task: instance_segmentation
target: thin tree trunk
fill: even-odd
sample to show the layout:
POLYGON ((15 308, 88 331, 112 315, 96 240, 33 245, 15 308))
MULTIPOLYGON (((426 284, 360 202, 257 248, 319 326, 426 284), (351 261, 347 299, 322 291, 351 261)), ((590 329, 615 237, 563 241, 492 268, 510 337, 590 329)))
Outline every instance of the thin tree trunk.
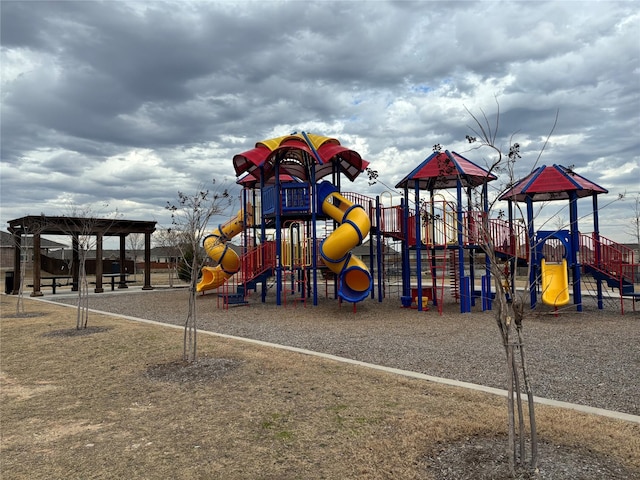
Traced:
POLYGON ((89 315, 89 286, 88 281, 86 277, 86 273, 85 271, 84 290, 84 317, 83 328, 87 328, 89 315))
POLYGON ((535 414, 535 407, 532 389, 529 380, 527 364, 526 363, 521 326, 517 324, 516 329, 520 345, 521 368, 523 373, 523 378, 528 401, 529 420, 531 433, 531 460, 530 464, 533 469, 537 468, 538 464, 538 451, 537 432, 535 414))
MULTIPOLYGON (((522 403, 521 388, 518 370, 518 363, 515 355, 512 355, 512 360, 513 364, 512 367, 516 397, 516 402, 518 417, 518 430, 519 450, 520 456, 518 464, 524 464, 525 460, 525 433, 524 416, 522 403)), ((519 345, 515 345, 513 346, 519 349, 519 345)))
POLYGON ((189 329, 189 318, 190 320, 189 313, 188 313, 185 321, 185 325, 183 337, 183 361, 187 361, 189 360, 188 355, 189 336, 190 332, 189 329))
POLYGON ((185 327, 183 347, 183 359, 188 362, 193 362, 196 360, 197 342, 197 326, 196 296, 195 287, 191 287, 189 294, 189 302, 187 318, 185 323, 185 327))
POLYGON ((194 363, 197 359, 197 308, 196 297, 197 293, 194 287, 193 296, 193 326, 192 324, 193 332, 193 337, 192 356, 192 360, 194 363))
MULTIPOLYGON (((20 275, 18 287, 18 299, 16 307, 16 314, 19 315, 25 313, 24 302, 24 279, 26 275, 26 269, 27 263, 26 259, 27 255, 25 251, 20 260, 20 275)), ((15 290, 15 284, 14 287, 15 290)))
MULTIPOLYGON (((515 478, 515 430, 514 407, 513 355, 513 346, 508 342, 506 346, 507 354, 508 386, 508 448, 509 468, 511 473, 515 478)), ((509 339, 508 334, 506 339, 509 339)))

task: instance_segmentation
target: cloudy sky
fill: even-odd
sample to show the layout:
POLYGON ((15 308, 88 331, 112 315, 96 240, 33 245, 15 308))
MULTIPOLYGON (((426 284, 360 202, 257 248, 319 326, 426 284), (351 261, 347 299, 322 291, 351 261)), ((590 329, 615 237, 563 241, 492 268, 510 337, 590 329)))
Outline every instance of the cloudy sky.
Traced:
MULTIPOLYGON (((524 176, 533 167, 558 112, 557 124, 538 164, 574 166, 575 171, 609 190, 610 194, 599 196, 601 232, 617 241, 633 241, 627 227, 634 215, 632 197, 640 192, 640 13, 632 1, 475 2, 343 1, 166 1, 131 2, 119 1, 1 1, 1 229, 11 219, 26 215, 64 215, 71 206, 91 205, 94 212, 117 212, 125 218, 171 224, 164 207, 180 191, 191 193, 212 179, 237 191, 231 160, 234 154, 251 149, 257 141, 301 131, 338 138, 342 144, 359 152, 378 171, 380 183, 369 187, 365 174, 352 185, 345 179, 342 189, 373 196, 391 188, 431 153, 434 143, 462 154, 482 166, 493 158, 488 150, 471 150, 465 139, 474 123, 469 113, 486 114, 493 127, 499 106, 498 145, 507 149, 511 138, 522 146, 517 174, 524 176), (614 201, 626 192, 627 200, 614 201)), ((582 231, 591 231, 593 221, 588 216, 580 222, 582 231)), ((560 208, 559 218, 568 218, 568 210, 563 203, 548 208, 560 208)), ((580 215, 590 215, 591 201, 580 205, 580 215)))

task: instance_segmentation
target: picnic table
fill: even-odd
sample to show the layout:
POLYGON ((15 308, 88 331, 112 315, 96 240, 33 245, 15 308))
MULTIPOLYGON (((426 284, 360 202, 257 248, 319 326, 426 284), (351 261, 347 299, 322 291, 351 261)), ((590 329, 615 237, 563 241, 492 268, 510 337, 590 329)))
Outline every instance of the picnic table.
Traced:
MULTIPOLYGON (((68 281, 74 277, 68 275, 60 276, 55 276, 51 276, 41 277, 41 287, 48 286, 52 287, 52 293, 55 294, 56 292, 56 288, 64 285, 58 282, 62 280, 66 280, 65 286, 69 284, 68 281), (46 284, 45 281, 49 281, 46 284)), ((33 286, 32 284, 28 286, 33 286)))
POLYGON ((119 283, 119 288, 127 288, 125 283, 132 283, 132 281, 127 280, 129 273, 112 273, 110 274, 103 274, 102 277, 110 279, 110 283, 111 287, 111 291, 114 291, 116 280, 117 277, 122 277, 119 283))

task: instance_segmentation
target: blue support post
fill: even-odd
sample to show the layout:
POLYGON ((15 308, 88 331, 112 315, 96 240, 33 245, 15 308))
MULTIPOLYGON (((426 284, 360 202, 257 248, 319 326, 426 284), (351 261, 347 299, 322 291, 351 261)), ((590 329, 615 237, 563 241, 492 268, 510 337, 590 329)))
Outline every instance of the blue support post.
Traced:
POLYGON ((402 211, 403 209, 402 222, 403 235, 402 248, 402 256, 403 260, 402 277, 403 296, 410 296, 411 292, 410 287, 410 277, 411 273, 409 255, 409 240, 408 219, 409 215, 408 200, 408 192, 406 188, 404 197, 401 201, 402 211))
MULTIPOLYGON (((489 256, 485 254, 485 268, 486 286, 486 290, 485 294, 487 299, 486 310, 492 310, 492 291, 491 262, 489 256)), ((484 225, 488 225, 489 206, 488 199, 488 185, 486 181, 483 185, 483 208, 484 212, 483 223, 483 231, 484 229, 484 225)), ((491 232, 484 232, 484 234, 488 236, 491 232)))
POLYGON ((415 218, 416 238, 416 262, 417 284, 417 307, 418 311, 422 311, 422 279, 421 262, 422 242, 420 228, 421 220, 419 186, 419 181, 416 179, 414 190, 416 210, 415 218))
POLYGON ((381 303, 383 299, 383 293, 382 286, 383 280, 382 276, 383 264, 383 260, 382 256, 383 254, 381 242, 381 227, 380 229, 381 221, 381 210, 380 197, 376 196, 376 227, 377 234, 376 235, 377 257, 377 264, 378 268, 377 272, 378 282, 378 299, 381 303))
MULTIPOLYGON (((264 176, 264 171, 263 167, 260 167, 261 172, 260 177, 260 184, 261 206, 261 246, 266 242, 266 230, 264 214, 264 208, 265 202, 264 193, 265 189, 264 176)), ((266 279, 262 281, 261 290, 261 297, 262 303, 266 303, 267 289, 266 279)))
POLYGON ((282 256, 281 245, 281 187, 279 171, 279 160, 275 166, 275 193, 276 197, 275 206, 275 217, 276 251, 275 265, 276 273, 276 305, 280 306, 282 303, 282 269, 281 260, 282 256))
POLYGON ((527 195, 526 199, 527 211, 527 221, 529 250, 529 285, 531 309, 535 309, 537 302, 537 280, 538 260, 536 252, 534 229, 533 206, 532 196, 527 195))
POLYGON ((457 185, 457 226, 458 248, 459 271, 460 285, 460 303, 461 313, 467 313, 471 311, 470 304, 470 288, 469 279, 465 276, 464 259, 463 223, 462 198, 462 186, 460 181, 458 178, 457 185))
MULTIPOLYGON (((435 241, 436 241, 436 232, 434 219, 435 217, 435 199, 434 190, 431 188, 430 192, 431 236, 431 258, 430 269, 431 279, 432 301, 435 306, 438 306, 437 283, 437 265, 435 241)), ((446 207, 443 201, 443 221, 445 221, 444 214, 446 207)), ((443 261, 445 261, 446 255, 446 250, 443 250, 443 261)), ((446 244, 446 238, 444 240, 446 244)), ((446 246, 442 247, 446 249, 446 246)))
MULTIPOLYGON (((595 253, 596 265, 600 266, 601 262, 601 248, 599 232, 598 204, 597 199, 597 195, 593 193, 592 202, 593 207, 594 229, 595 253)), ((598 309, 603 310, 603 298, 602 281, 599 274, 596 279, 597 291, 597 301, 598 309)))
POLYGON ((574 191, 570 191, 570 213, 571 235, 571 244, 573 260, 572 272, 573 274, 573 288, 574 302, 577 306, 577 311, 582 313, 581 284, 580 271, 579 238, 578 224, 577 203, 577 193, 574 191))
MULTIPOLYGON (((317 217, 317 203, 315 200, 311 202, 312 224, 312 267, 313 289, 313 305, 318 306, 318 294, 317 271, 318 248, 317 245, 317 229, 316 225, 317 217)), ((312 199, 317 199, 317 188, 315 174, 315 168, 312 168, 311 175, 311 182, 310 186, 312 199)))
MULTIPOLYGON (((371 295, 371 300, 375 299, 375 287, 373 281, 375 275, 376 269, 376 262, 374 259, 373 230, 373 219, 372 221, 372 226, 369 232, 369 247, 370 269, 372 285, 370 296, 371 295)), ((368 216, 370 217, 372 209, 371 201, 369 201, 368 210, 367 208, 368 216)))
MULTIPOLYGON (((475 255, 477 244, 475 241, 469 250, 469 275, 470 289, 471 297, 470 295, 471 307, 475 306, 475 255)), ((472 222, 472 208, 471 187, 467 187, 466 196, 467 194, 467 224, 466 226, 468 234, 468 238, 471 238, 471 231, 470 227, 472 222)), ((482 232, 483 228, 478 231, 482 232)))

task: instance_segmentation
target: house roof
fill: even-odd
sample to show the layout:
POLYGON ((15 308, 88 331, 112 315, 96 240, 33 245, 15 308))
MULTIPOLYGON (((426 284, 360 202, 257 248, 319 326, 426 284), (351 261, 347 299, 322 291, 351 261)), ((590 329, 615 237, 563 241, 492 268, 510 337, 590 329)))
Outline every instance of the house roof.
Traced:
MULTIPOLYGON (((0 246, 4 248, 13 248, 14 246, 12 235, 9 233, 4 231, 0 231, 0 246)), ((65 244, 59 243, 45 238, 41 238, 41 249, 65 248, 69 248, 69 246, 65 244)), ((32 237, 28 237, 25 240, 24 238, 22 244, 30 248, 33 243, 32 237)))

